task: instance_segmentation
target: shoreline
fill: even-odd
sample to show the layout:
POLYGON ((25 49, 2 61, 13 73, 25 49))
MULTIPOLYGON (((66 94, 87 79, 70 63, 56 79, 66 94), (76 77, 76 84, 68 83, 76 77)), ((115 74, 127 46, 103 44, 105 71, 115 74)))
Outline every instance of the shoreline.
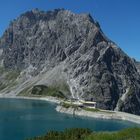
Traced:
POLYGON ((49 96, 45 97, 35 97, 19 96, 0 96, 0 98, 22 99, 35 100, 40 100, 48 102, 55 103, 57 104, 56 109, 55 109, 57 112, 64 113, 72 115, 79 116, 94 118, 99 119, 110 119, 110 120, 112 119, 117 120, 128 121, 133 123, 140 124, 140 116, 128 113, 116 111, 104 110, 97 111, 93 112, 91 111, 87 111, 83 109, 79 108, 75 110, 75 109, 71 107, 67 108, 62 107, 64 106, 59 105, 63 100, 64 99, 59 99, 56 97, 49 96))
POLYGON ((60 104, 60 102, 64 101, 60 99, 59 99, 56 97, 49 96, 45 97, 40 97, 26 96, 0 96, 0 98, 4 98, 7 99, 5 98, 9 99, 7 98, 12 99, 21 99, 34 100, 40 100, 54 103, 59 104, 60 104))
POLYGON ((127 113, 123 112, 115 111, 102 110, 93 112, 91 111, 87 111, 83 109, 80 108, 75 110, 75 109, 71 107, 67 108, 64 107, 60 105, 59 104, 56 108, 56 111, 62 113, 64 113, 77 116, 89 117, 92 118, 101 119, 116 120, 128 121, 133 123, 140 124, 140 116, 127 113))

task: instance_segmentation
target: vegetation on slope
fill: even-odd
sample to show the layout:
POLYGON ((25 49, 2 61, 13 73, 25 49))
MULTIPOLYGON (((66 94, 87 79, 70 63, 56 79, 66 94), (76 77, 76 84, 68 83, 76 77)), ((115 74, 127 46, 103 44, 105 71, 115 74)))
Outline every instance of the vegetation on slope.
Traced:
POLYGON ((85 140, 83 139, 92 133, 92 132, 91 130, 82 128, 75 128, 71 129, 66 129, 62 132, 54 131, 49 131, 45 136, 32 138, 33 139, 27 139, 30 140, 85 140))
POLYGON ((14 80, 19 76, 20 72, 19 70, 13 70, 7 69, 1 66, 0 67, 0 74, 4 74, 4 79, 7 80, 14 80))
POLYGON ((61 91, 60 92, 58 88, 54 86, 55 87, 49 87, 42 85, 37 85, 35 86, 34 86, 31 92, 32 95, 41 95, 52 96, 56 97, 63 98, 65 97, 61 91))
POLYGON ((5 72, 5 68, 1 66, 0 67, 0 74, 3 74, 5 72))
POLYGON ((101 111, 99 109, 95 108, 82 108, 86 111, 96 112, 101 111))
POLYGON ((3 68, 5 67, 0 66, 0 75, 1 73, 0 78, 0 91, 6 88, 9 88, 14 86, 18 83, 17 82, 16 80, 20 73, 20 71, 16 70, 10 70, 3 68))
POLYGON ((18 95, 19 96, 32 96, 29 94, 31 91, 31 87, 26 87, 28 88, 24 88, 18 95))
POLYGON ((72 103, 64 102, 62 102, 61 105, 62 107, 67 108, 67 109, 71 107, 72 108, 77 109, 78 107, 79 106, 72 103))
POLYGON ((25 89, 19 93, 19 96, 40 96, 38 97, 47 96, 51 96, 61 98, 66 98, 66 96, 67 96, 69 92, 69 87, 68 89, 67 85, 51 86, 40 85, 36 85, 32 87, 29 87, 25 89))
POLYGON ((89 129, 79 128, 72 128, 70 129, 65 129, 63 132, 53 131, 48 132, 46 135, 42 136, 29 139, 27 140, 140 140, 140 128, 130 128, 126 129, 116 132, 93 132, 89 129))

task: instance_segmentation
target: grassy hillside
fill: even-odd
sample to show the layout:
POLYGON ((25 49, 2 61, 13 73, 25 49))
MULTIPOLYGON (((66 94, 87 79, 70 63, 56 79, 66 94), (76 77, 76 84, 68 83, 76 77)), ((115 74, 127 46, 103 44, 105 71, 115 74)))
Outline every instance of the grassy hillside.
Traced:
POLYGON ((140 128, 132 128, 126 129, 116 132, 93 132, 89 129, 79 128, 73 128, 71 129, 65 129, 63 132, 53 131, 48 132, 47 134, 43 136, 37 137, 30 139, 26 139, 29 140, 140 140, 140 128))
POLYGON ((70 92, 69 88, 67 84, 60 83, 59 85, 50 86, 42 85, 35 85, 32 87, 28 87, 22 90, 18 95, 21 96, 32 96, 43 97, 48 96, 57 97, 63 99, 67 98, 67 96, 70 96, 70 92))

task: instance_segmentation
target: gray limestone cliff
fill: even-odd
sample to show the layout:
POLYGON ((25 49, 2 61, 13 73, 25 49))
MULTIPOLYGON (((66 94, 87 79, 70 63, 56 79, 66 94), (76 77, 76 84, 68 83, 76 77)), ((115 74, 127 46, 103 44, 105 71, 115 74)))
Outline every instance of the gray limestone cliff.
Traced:
POLYGON ((138 72, 140 73, 140 62, 136 61, 134 58, 132 59, 135 64, 136 67, 138 72))
MULTIPOLYGON (((88 14, 76 14, 64 9, 58 9, 46 12, 35 9, 36 10, 29 11, 23 14, 16 19, 12 21, 0 39, 0 59, 1 63, 0 88, 1 95, 11 96, 30 91, 30 95, 32 92, 34 87, 39 85, 47 87, 42 91, 55 91, 57 87, 59 90, 58 94, 63 93, 68 98, 74 98, 92 100, 97 102, 97 107, 104 109, 117 110, 140 115, 140 77, 138 69, 135 62, 120 49, 115 43, 108 39, 102 31, 98 22, 97 22, 88 14), (15 82, 13 83, 13 78, 15 82)), ((43 90, 37 87, 35 89, 43 90)))

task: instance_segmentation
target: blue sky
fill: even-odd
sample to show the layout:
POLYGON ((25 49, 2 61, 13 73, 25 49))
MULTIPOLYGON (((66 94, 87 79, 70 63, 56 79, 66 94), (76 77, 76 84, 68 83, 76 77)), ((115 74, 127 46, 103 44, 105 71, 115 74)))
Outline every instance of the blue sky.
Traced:
POLYGON ((4 31, 8 26, 9 22, 17 17, 22 13, 28 10, 30 10, 34 8, 38 8, 45 11, 57 8, 65 8, 77 13, 89 13, 93 16, 95 20, 99 21, 99 22, 104 33, 112 40, 130 56, 140 61, 140 0, 0 0, 0 35, 1 37, 4 31))

